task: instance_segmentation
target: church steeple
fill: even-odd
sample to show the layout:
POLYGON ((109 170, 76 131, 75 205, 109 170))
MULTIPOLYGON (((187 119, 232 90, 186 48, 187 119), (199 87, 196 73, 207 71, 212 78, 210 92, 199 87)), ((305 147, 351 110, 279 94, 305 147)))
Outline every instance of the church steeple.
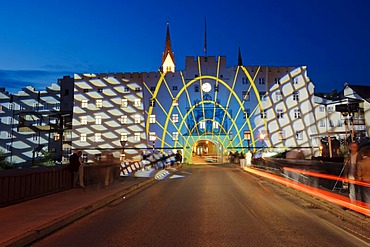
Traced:
POLYGON ((167 23, 167 28, 166 37, 165 48, 162 57, 162 72, 175 72, 175 62, 174 55, 172 49, 170 37, 170 34, 169 23, 167 23))
POLYGON ((239 46, 238 57, 238 66, 242 66, 243 64, 242 63, 242 59, 240 47, 239 46))

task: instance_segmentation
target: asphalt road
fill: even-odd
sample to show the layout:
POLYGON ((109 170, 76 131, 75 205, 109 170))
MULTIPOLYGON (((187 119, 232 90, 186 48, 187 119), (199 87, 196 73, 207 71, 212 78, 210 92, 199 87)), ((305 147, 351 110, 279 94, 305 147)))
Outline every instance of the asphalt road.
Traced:
POLYGON ((34 246, 176 246, 339 246, 370 246, 370 231, 361 232, 349 223, 321 208, 289 193, 280 187, 228 165, 195 165, 182 168, 178 173, 156 183, 147 189, 136 194, 118 200, 112 204, 72 224, 35 244, 34 246))

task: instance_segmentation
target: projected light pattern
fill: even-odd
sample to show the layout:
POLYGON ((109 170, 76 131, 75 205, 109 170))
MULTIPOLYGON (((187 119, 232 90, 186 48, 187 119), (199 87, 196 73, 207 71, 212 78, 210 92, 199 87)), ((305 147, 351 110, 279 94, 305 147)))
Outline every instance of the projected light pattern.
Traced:
MULTIPOLYGON (((278 80, 286 74, 297 68, 293 67, 247 67, 243 66, 231 67, 226 67, 226 57, 199 57, 187 57, 185 66, 186 70, 173 73, 159 73, 158 78, 149 77, 144 79, 144 95, 146 108, 146 133, 152 132, 157 133, 160 148, 183 149, 186 160, 191 161, 193 145, 202 140, 209 140, 219 147, 221 156, 232 150, 246 152, 247 144, 243 135, 243 131, 250 131, 251 135, 250 144, 253 149, 260 148, 259 135, 263 131, 267 132, 268 125, 266 119, 259 119, 260 111, 264 106, 261 98, 274 83, 274 80, 278 80)), ((300 72, 296 77, 303 76, 305 71, 300 72)))
POLYGON ((72 149, 81 149, 88 156, 84 159, 88 162, 100 161, 105 156, 109 155, 116 159, 139 159, 141 151, 146 148, 146 136, 144 124, 142 83, 137 73, 135 77, 129 73, 126 74, 119 73, 115 74, 75 74, 74 79, 74 100, 72 128, 72 149))
POLYGON ((49 161, 59 160, 61 155, 61 140, 59 124, 60 118, 59 109, 60 111, 60 88, 58 84, 53 84, 44 90, 38 91, 34 88, 29 86, 15 94, 10 94, 3 88, 0 89, 0 151, 4 153, 7 161, 14 164, 23 165, 31 165, 31 161, 36 164, 40 162, 46 162, 44 154, 47 152, 51 160, 49 161))

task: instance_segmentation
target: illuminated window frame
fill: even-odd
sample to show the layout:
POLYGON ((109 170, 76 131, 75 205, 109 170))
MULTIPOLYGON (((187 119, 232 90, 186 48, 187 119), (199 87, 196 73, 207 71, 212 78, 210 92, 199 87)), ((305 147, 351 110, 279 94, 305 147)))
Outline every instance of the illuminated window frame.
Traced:
POLYGON ((172 121, 175 123, 179 122, 179 115, 175 113, 176 114, 172 114, 172 121))
POLYGON ((260 114, 261 118, 262 119, 266 119, 267 117, 267 110, 265 109, 263 109, 260 114))
POLYGON ((101 99, 97 99, 96 102, 96 104, 95 104, 97 108, 102 108, 103 106, 103 100, 101 99))
POLYGON ((296 134, 296 139, 299 140, 303 140, 303 131, 301 130, 297 131, 296 130, 295 136, 296 134))
POLYGON ((135 99, 134 102, 134 106, 137 107, 141 107, 141 99, 135 99))
POLYGON ((81 108, 87 108, 88 106, 88 100, 85 100, 85 99, 81 101, 81 108))
POLYGON ((294 117, 295 119, 300 118, 301 118, 301 113, 300 109, 294 109, 294 117))
POLYGON ((150 115, 149 119, 149 123, 154 124, 152 123, 156 123, 156 115, 150 115))
POLYGON ((56 141, 60 140, 60 134, 59 133, 55 133, 54 136, 54 141, 56 141))
POLYGON ((178 104, 178 99, 174 98, 172 101, 172 106, 176 107, 180 104, 178 104))
POLYGON ((277 109, 276 113, 276 117, 279 119, 283 119, 284 117, 284 113, 282 109, 277 109))
POLYGON ((102 117, 100 115, 96 115, 95 118, 95 124, 99 125, 102 124, 102 117))
POLYGON ((177 132, 172 132, 172 137, 173 141, 178 141, 179 137, 179 133, 177 132))
POLYGON ((295 91, 294 93, 293 91, 293 100, 295 101, 299 101, 299 92, 295 91))
POLYGON ((120 141, 127 141, 128 139, 128 133, 126 132, 121 132, 120 137, 120 141))
POLYGON ((134 140, 135 142, 139 142, 141 139, 141 134, 139 133, 134 133, 134 140))
POLYGON ((201 121, 200 123, 199 121, 199 129, 204 130, 206 127, 206 122, 205 121, 201 121))
POLYGON ((213 121, 212 124, 213 129, 218 130, 219 128, 219 122, 215 121, 213 121))
POLYGON ((128 100, 126 99, 122 99, 121 102, 121 107, 124 108, 128 107, 128 100))
POLYGON ((80 124, 83 125, 87 125, 87 116, 81 116, 80 119, 80 124))
POLYGON ((102 134, 100 133, 95 133, 94 138, 95 142, 102 142, 102 134))
POLYGON ((87 140, 87 135, 85 134, 81 134, 80 137, 80 141, 82 142, 86 142, 87 140))
POLYGON ((135 115, 134 116, 134 123, 138 124, 141 123, 141 115, 137 114, 135 115))
POLYGON ((326 122, 325 119, 321 119, 319 122, 319 127, 325 127, 326 126, 326 122))
POLYGON ((128 116, 126 115, 122 115, 120 118, 120 123, 123 124, 127 124, 128 122, 128 116))

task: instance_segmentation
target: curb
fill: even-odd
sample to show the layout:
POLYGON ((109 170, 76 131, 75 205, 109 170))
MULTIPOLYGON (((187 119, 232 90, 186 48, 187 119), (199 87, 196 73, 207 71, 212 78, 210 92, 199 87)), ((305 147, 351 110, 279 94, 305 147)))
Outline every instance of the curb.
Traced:
POLYGON ((66 226, 79 219, 109 204, 116 200, 133 192, 157 180, 154 178, 148 178, 146 181, 140 182, 124 189, 98 201, 77 209, 73 212, 62 216, 61 217, 50 222, 18 236, 14 238, 0 244, 0 247, 11 246, 25 246, 30 244, 41 238, 42 238, 59 229, 66 226))

